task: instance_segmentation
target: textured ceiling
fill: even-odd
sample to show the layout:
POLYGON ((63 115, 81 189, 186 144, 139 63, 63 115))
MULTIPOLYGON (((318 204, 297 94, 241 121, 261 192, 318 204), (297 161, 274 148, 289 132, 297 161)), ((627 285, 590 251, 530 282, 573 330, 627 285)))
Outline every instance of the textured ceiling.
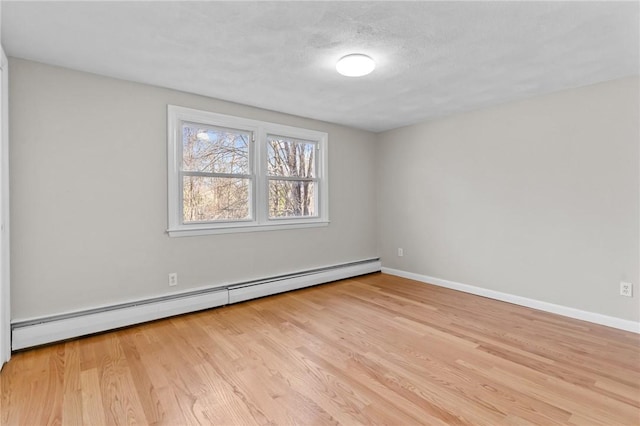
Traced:
POLYGON ((8 55, 194 93, 374 131, 381 131, 445 115, 639 73, 639 2, 208 2, 18 2, 2 1, 2 43, 8 55), (355 79, 336 74, 334 66, 340 56, 356 52, 368 54, 379 63, 371 75, 355 79))

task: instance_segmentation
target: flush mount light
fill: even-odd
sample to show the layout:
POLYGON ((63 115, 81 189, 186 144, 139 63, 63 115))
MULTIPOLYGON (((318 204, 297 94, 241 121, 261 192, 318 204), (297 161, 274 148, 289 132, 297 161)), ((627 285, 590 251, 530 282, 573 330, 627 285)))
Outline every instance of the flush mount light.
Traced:
POLYGON ((351 54, 343 57, 336 63, 336 70, 342 75, 350 77, 358 77, 366 75, 372 72, 375 67, 375 62, 369 56, 362 54, 351 54))

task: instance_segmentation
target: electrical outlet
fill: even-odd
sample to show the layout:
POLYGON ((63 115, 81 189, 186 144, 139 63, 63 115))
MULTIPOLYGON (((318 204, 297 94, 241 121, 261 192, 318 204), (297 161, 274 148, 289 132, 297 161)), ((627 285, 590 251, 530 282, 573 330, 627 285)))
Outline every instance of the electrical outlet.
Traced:
POLYGON ((623 296, 628 297, 632 297, 633 295, 633 284, 628 282, 620 282, 620 295, 623 296))
POLYGON ((178 283, 178 274, 176 273, 170 273, 168 277, 168 282, 169 286, 176 286, 178 283))
POLYGON ((397 255, 398 257, 402 257, 404 253, 403 254, 403 250, 402 248, 398 248, 397 251, 397 255))

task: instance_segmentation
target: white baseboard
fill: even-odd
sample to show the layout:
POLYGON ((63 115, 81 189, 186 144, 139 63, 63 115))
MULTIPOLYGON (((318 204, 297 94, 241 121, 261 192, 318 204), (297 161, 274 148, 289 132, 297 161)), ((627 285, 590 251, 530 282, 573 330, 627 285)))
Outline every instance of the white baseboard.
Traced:
POLYGON ((81 311, 71 312, 52 316, 12 321, 12 350, 17 350, 123 327, 177 315, 211 308, 255 298, 379 271, 382 269, 379 258, 362 261, 294 273, 262 280, 224 286, 214 286, 207 288, 201 288, 150 299, 132 301, 115 305, 98 307, 81 311))
POLYGON ((382 272, 388 274, 406 278, 447 288, 506 302, 560 315, 593 323, 640 334, 640 323, 596 313, 528 298, 465 284, 459 283, 438 278, 385 267, 382 267, 382 272))

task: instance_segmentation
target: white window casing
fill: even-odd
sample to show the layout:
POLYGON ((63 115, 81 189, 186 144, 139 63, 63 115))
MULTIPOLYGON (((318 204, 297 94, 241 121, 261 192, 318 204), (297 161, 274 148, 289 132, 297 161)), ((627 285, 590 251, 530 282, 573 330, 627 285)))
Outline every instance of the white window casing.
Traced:
POLYGON ((324 226, 329 224, 328 189, 328 133, 273 123, 220 114, 172 105, 168 105, 168 227, 167 232, 171 237, 302 228, 324 226), (230 129, 240 134, 249 134, 248 162, 249 166, 248 173, 215 173, 211 171, 183 171, 183 125, 192 125, 210 129, 230 129), (242 218, 195 221, 184 221, 183 178, 185 176, 211 178, 236 178, 248 181, 248 217, 242 218), (315 148, 313 159, 313 173, 312 177, 304 176, 270 175, 268 169, 268 145, 270 137, 286 139, 290 144, 296 143, 315 148), (314 190, 312 215, 302 216, 269 217, 269 181, 290 182, 304 182, 314 190))

